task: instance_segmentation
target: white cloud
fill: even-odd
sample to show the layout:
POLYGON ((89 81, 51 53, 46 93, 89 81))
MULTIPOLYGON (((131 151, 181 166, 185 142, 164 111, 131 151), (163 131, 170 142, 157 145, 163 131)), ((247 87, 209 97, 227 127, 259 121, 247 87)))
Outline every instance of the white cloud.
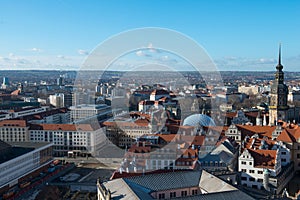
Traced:
POLYGON ((62 59, 67 59, 66 56, 62 55, 57 55, 57 58, 62 59))
POLYGON ((140 57, 144 57, 142 56, 147 57, 152 57, 150 54, 146 53, 144 52, 146 51, 138 50, 140 51, 136 51, 136 55, 140 57))
MULTIPOLYGON (((274 70, 276 65, 277 65, 278 60, 274 58, 255 58, 235 57, 225 57, 223 58, 214 60, 220 70, 231 70, 254 71, 272 71, 274 70)), ((296 56, 292 57, 282 58, 282 63, 283 65, 285 70, 290 71, 299 71, 298 67, 300 62, 300 56, 296 56)))
POLYGON ((89 52, 85 50, 80 49, 76 52, 78 52, 78 54, 83 55, 88 55, 89 53, 89 52))
POLYGON ((59 68, 68 70, 73 69, 78 69, 79 65, 80 67, 84 59, 80 56, 69 56, 59 55, 57 56, 53 55, 43 56, 45 55, 25 56, 17 56, 13 54, 8 55, 10 56, 4 57, 0 57, 0 68, 2 69, 6 69, 10 70, 12 69, 16 70, 23 69, 55 69, 59 68))
POLYGON ((260 58, 259 61, 259 63, 266 64, 275 64, 277 62, 276 59, 268 58, 260 58))
POLYGON ((43 50, 39 48, 34 47, 34 48, 29 49, 29 51, 36 52, 42 52, 43 50))
POLYGON ((143 51, 140 50, 136 52, 136 55, 139 56, 144 56, 144 55, 143 51))
POLYGON ((162 52, 158 49, 152 46, 154 45, 151 43, 149 43, 147 47, 150 52, 153 53, 160 53, 162 52))

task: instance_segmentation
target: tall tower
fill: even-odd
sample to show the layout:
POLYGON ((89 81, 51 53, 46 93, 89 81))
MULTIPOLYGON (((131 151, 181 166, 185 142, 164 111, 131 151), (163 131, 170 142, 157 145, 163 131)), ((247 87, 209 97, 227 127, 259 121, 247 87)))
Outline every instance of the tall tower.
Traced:
POLYGON ((276 67, 275 79, 271 87, 270 101, 269 108, 269 117, 270 117, 269 121, 270 125, 275 125, 276 121, 281 120, 286 121, 288 117, 287 112, 289 108, 287 104, 288 88, 284 83, 284 72, 282 71, 283 67, 281 63, 281 44, 279 47, 279 54, 278 63, 276 67))

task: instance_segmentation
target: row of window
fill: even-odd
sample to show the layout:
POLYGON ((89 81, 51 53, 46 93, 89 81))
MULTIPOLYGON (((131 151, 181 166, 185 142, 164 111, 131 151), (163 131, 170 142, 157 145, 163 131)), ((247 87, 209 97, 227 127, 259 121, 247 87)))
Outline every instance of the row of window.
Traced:
MULTIPOLYGON (((158 199, 165 199, 166 197, 165 193, 162 193, 158 194, 158 199)), ((169 198, 176 198, 177 193, 175 192, 170 192, 169 196, 171 197, 169 198)), ((181 191, 181 197, 186 197, 187 195, 187 191, 185 190, 183 191, 181 191)), ((193 189, 195 190, 192 190, 192 195, 196 195, 198 194, 198 190, 197 189, 193 189)))
MULTIPOLYGON (((249 180, 251 182, 256 182, 255 178, 251 177, 247 178, 248 177, 243 177, 242 175, 241 180, 248 181, 249 180)), ((257 181, 258 182, 263 182, 263 179, 258 178, 257 181)))
MULTIPOLYGON (((253 174, 255 173, 255 170, 251 169, 249 170, 248 171, 248 173, 253 174)), ((263 174, 263 171, 261 170, 257 170, 257 174, 263 174)), ((242 172, 247 173, 247 170, 247 169, 241 169, 242 172)))
MULTIPOLYGON (((246 161, 242 161, 241 164, 243 165, 247 165, 247 162, 246 161)), ((249 162, 249 165, 252 165, 252 162, 249 162)))

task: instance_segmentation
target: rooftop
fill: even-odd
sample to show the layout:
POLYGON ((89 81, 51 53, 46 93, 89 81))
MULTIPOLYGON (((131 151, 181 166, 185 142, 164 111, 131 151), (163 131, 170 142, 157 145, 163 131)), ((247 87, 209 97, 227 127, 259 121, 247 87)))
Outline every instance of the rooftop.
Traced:
MULTIPOLYGON (((184 199, 218 199, 220 198, 226 200, 239 198, 243 198, 243 200, 254 199, 249 196, 241 191, 209 173, 203 170, 197 171, 188 170, 166 171, 159 170, 144 174, 135 174, 129 175, 133 177, 124 176, 128 178, 119 178, 106 182, 102 184, 107 190, 110 190, 112 199, 155 199, 150 195, 154 192, 169 191, 184 188, 198 187, 202 191, 204 191, 208 194, 199 194, 194 196, 184 197, 184 199)), ((130 174, 124 172, 122 175, 130 174)), ((183 199, 181 198, 175 198, 178 199, 183 199)))
POLYGON ((27 125, 26 121, 24 120, 2 120, 4 121, 0 121, 0 127, 10 127, 8 126, 17 127, 26 127, 27 125))

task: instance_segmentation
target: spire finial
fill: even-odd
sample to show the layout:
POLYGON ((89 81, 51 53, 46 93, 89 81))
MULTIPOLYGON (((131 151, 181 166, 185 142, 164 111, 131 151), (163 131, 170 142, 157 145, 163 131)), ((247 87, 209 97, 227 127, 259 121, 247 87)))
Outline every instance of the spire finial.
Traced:
POLYGON ((279 43, 279 55, 278 64, 281 65, 281 43, 279 43))

